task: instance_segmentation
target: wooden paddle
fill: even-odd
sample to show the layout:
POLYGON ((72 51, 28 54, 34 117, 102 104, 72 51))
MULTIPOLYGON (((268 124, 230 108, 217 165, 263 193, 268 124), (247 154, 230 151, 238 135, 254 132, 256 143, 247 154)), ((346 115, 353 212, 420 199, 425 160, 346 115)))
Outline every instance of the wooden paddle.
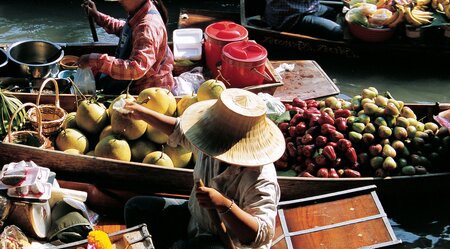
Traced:
MULTIPOLYGON (((208 209, 208 212, 211 219, 213 223, 218 231, 220 237, 226 248, 231 249, 235 249, 235 247, 228 233, 226 232, 226 228, 224 224, 221 220, 216 210, 212 209, 208 209)), ((205 187, 205 186, 202 180, 200 179, 198 183, 199 187, 205 187)))
POLYGON ((92 16, 89 15, 87 8, 85 8, 85 12, 88 18, 89 23, 91 32, 93 37, 94 42, 98 42, 98 38, 97 33, 95 28, 95 24, 92 16))

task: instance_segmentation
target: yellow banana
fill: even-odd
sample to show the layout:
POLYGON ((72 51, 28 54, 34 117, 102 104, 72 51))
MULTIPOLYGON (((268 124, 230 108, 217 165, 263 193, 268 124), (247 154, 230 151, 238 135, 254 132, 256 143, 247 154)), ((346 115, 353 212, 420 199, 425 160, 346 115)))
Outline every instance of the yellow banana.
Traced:
POLYGON ((399 15, 399 11, 397 10, 394 12, 393 12, 392 16, 383 23, 383 26, 387 26, 394 22, 398 17, 399 15))
POLYGON ((404 20, 404 8, 397 8, 398 16, 396 20, 395 20, 391 23, 387 25, 390 28, 394 28, 404 20))
POLYGON ((417 10, 419 9, 414 9, 411 11, 414 17, 422 18, 431 20, 434 19, 433 13, 432 12, 417 10))
POLYGON ((437 9, 438 8, 438 4, 439 4, 438 0, 431 0, 431 5, 433 9, 437 9))
POLYGON ((404 15, 407 22, 412 25, 415 26, 420 26, 422 25, 421 22, 414 17, 411 12, 411 8, 408 6, 404 8, 405 10, 405 15, 404 15))
POLYGON ((431 0, 416 0, 416 6, 423 6, 427 5, 431 3, 431 0))
POLYGON ((445 14, 448 19, 450 19, 450 4, 446 6, 445 10, 445 14))

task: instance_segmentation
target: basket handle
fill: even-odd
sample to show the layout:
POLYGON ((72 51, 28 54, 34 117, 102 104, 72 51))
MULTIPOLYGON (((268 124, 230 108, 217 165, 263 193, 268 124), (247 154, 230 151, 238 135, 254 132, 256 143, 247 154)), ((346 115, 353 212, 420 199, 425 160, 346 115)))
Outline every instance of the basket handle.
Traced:
POLYGON ((27 106, 35 107, 36 111, 38 126, 38 133, 39 137, 42 137, 42 120, 41 113, 37 105, 33 103, 24 103, 26 104, 21 105, 14 113, 10 120, 8 130, 8 138, 10 143, 12 143, 11 136, 11 128, 13 124, 13 121, 19 111, 27 106))
POLYGON ((39 106, 40 99, 41 93, 42 92, 44 88, 47 83, 47 82, 52 81, 54 85, 55 89, 55 105, 58 109, 60 107, 59 96, 59 91, 58 82, 53 78, 47 78, 42 84, 39 90, 38 96, 37 98, 36 105, 39 106))

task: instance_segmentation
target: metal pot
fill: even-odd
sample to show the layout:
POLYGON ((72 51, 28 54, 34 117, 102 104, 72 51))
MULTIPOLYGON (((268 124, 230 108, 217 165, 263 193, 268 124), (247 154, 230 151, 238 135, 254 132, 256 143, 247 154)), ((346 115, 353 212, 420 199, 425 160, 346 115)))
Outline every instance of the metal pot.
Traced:
POLYGON ((14 64, 13 69, 19 76, 35 78, 35 79, 48 77, 52 72, 54 73, 58 71, 58 63, 64 57, 64 52, 60 46, 52 42, 40 40, 29 40, 27 41, 22 41, 14 43, 8 48, 7 55, 10 61, 14 64))
POLYGON ((0 76, 2 75, 5 69, 8 62, 8 58, 5 50, 1 48, 0 49, 0 76))

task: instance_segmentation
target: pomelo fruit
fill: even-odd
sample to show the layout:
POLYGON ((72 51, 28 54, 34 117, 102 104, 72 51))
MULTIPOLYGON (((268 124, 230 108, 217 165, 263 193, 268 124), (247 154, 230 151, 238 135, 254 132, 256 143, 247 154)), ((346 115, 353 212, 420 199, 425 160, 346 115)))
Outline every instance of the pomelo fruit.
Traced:
POLYGON ((161 151, 155 151, 146 155, 144 159, 143 158, 143 163, 152 164, 167 167, 174 167, 173 163, 170 157, 166 154, 161 151))
POLYGON ((172 116, 174 116, 176 112, 177 108, 177 102, 175 96, 170 92, 168 92, 169 104, 167 111, 166 110, 165 115, 172 116))
POLYGON ((164 153, 166 153, 171 159, 175 168, 182 168, 186 167, 189 163, 192 157, 192 152, 184 147, 180 145, 176 146, 178 147, 165 146, 164 149, 164 153))
POLYGON ((113 110, 111 116, 111 122, 112 132, 117 134, 121 134, 128 140, 133 140, 137 139, 143 135, 146 131, 147 127, 147 123, 145 121, 141 120, 132 119, 128 118, 119 112, 115 110, 113 110))
POLYGON ((177 112, 178 116, 181 116, 188 107, 193 104, 197 102, 198 102, 198 100, 197 95, 185 95, 178 101, 177 106, 177 112))
POLYGON ((109 124, 109 119, 106 107, 103 104, 86 99, 80 102, 77 109, 76 116, 76 123, 78 127, 87 132, 91 134, 97 134, 101 132, 105 126, 109 124))
POLYGON ((144 136, 143 136, 139 138, 139 139, 131 141, 129 143, 131 150, 131 161, 138 162, 142 162, 146 155, 154 151, 158 150, 160 146, 149 140, 144 136))
POLYGON ((76 129, 72 128, 68 128, 60 131, 57 136, 55 142, 56 147, 58 150, 65 151, 69 149, 75 149, 79 151, 79 152, 83 154, 87 152, 89 148, 89 142, 87 137, 80 131, 76 129))
POLYGON ((76 112, 72 112, 68 113, 65 119, 62 124, 62 128, 64 129, 69 128, 77 128, 76 119, 76 112))
POLYGON ((158 87, 152 87, 144 89, 140 92, 137 98, 137 102, 142 102, 142 105, 146 107, 159 113, 165 114, 168 111, 171 100, 170 91, 164 88, 158 87))
POLYGON ((202 83, 199 88, 197 92, 197 97, 199 102, 200 101, 212 99, 218 99, 220 95, 226 88, 225 84, 221 81, 215 79, 211 79, 202 83))
POLYGON ((99 136, 99 140, 100 140, 109 135, 113 134, 112 127, 111 125, 107 125, 101 132, 99 136))
POLYGON ((131 159, 131 151, 130 147, 128 143, 125 139, 121 138, 121 136, 112 134, 106 137, 99 141, 95 148, 95 152, 94 153, 96 157, 101 157, 120 160, 129 162, 131 159))
POLYGON ((164 144, 166 143, 168 139, 168 135, 158 129, 155 128, 149 124, 147 124, 147 128, 145 132, 145 134, 146 138, 155 143, 160 144, 164 144))
POLYGON ((136 99, 131 95, 127 94, 123 93, 125 94, 122 94, 118 96, 114 99, 113 100, 109 106, 108 108, 108 112, 111 116, 113 110, 113 106, 115 102, 121 99, 125 99, 134 100, 136 99))

